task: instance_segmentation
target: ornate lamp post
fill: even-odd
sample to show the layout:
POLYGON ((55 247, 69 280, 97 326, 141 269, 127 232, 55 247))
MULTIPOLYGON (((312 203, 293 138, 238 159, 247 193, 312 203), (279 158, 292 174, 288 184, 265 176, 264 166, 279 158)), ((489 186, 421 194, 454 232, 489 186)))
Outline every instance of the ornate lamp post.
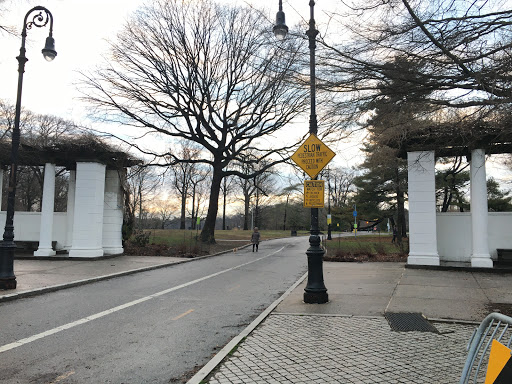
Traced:
MULTIPOLYGON (((308 259, 308 280, 304 295, 304 302, 309 303, 324 303, 328 302, 328 295, 323 279, 323 256, 325 252, 321 246, 320 234, 318 222, 318 208, 311 208, 311 226, 309 242, 310 246, 306 252, 308 259)), ((310 14, 309 29, 305 32, 309 39, 310 59, 310 104, 311 108, 309 124, 309 133, 316 135, 318 130, 316 111, 316 90, 315 59, 316 37, 319 32, 315 29, 314 10, 315 1, 310 0, 309 4, 310 8, 310 14)), ((282 10, 282 0, 279 0, 279 10, 276 17, 276 24, 273 28, 274 35, 280 39, 284 39, 288 31, 288 27, 285 24, 285 16, 282 10)))
POLYGON ((18 160, 18 151, 20 140, 20 128, 21 100, 24 70, 25 64, 28 60, 25 55, 25 44, 27 33, 33 26, 38 27, 45 27, 49 22, 49 35, 46 39, 45 47, 42 50, 43 55, 47 61, 51 61, 56 57, 55 44, 52 34, 53 32, 53 17, 49 10, 41 6, 37 6, 28 11, 25 16, 22 31, 22 42, 19 55, 17 58, 19 64, 18 69, 18 80, 17 95, 15 111, 15 119, 12 136, 11 161, 9 179, 5 231, 4 229, 3 240, 0 244, 0 289, 4 290, 16 288, 16 278, 13 270, 14 252, 16 247, 14 241, 14 228, 13 224, 18 160))

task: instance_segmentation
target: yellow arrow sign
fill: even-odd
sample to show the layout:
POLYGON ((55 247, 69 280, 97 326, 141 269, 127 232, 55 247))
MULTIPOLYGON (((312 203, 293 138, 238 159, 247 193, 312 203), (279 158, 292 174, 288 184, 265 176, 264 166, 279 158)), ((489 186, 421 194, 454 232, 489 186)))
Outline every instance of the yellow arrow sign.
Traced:
POLYGON ((290 158, 305 172, 312 178, 315 178, 322 169, 331 161, 335 154, 331 149, 313 134, 312 133, 290 158))
POLYGON ((485 384, 507 384, 512 382, 512 369, 511 350, 496 340, 492 340, 491 350, 488 365, 485 384))

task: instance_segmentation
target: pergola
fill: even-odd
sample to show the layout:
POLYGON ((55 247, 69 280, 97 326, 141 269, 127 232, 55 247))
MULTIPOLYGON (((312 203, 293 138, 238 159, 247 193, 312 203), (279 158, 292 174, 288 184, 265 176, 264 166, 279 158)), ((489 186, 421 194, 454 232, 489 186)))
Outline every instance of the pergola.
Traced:
POLYGON ((469 264, 473 267, 492 268, 498 249, 512 249, 512 239, 509 234, 509 229, 512 224, 512 215, 508 213, 488 213, 485 155, 512 153, 512 134, 509 130, 498 128, 494 125, 480 122, 476 125, 462 127, 445 125, 424 129, 406 136, 400 144, 399 155, 408 161, 409 228, 410 246, 408 264, 417 265, 439 265, 443 263, 469 264), (436 212, 435 163, 438 157, 466 156, 470 164, 470 213, 436 212))
MULTIPOLYGON (((123 193, 123 180, 126 174, 126 168, 138 164, 141 160, 134 159, 124 152, 115 150, 95 138, 83 138, 76 140, 68 140, 48 145, 36 145, 21 144, 18 156, 18 164, 22 166, 44 166, 44 176, 41 212, 16 212, 14 217, 15 241, 38 241, 39 248, 34 252, 34 256, 54 256, 57 250, 67 250, 70 257, 96 257, 122 253, 123 193), (55 183, 55 167, 63 167, 70 171, 67 201, 67 212, 61 213, 54 212, 55 183)), ((2 186, 4 168, 10 165, 10 143, 0 143, 0 192, 2 186)), ((0 212, 0 222, 5 222, 5 212, 0 212)))

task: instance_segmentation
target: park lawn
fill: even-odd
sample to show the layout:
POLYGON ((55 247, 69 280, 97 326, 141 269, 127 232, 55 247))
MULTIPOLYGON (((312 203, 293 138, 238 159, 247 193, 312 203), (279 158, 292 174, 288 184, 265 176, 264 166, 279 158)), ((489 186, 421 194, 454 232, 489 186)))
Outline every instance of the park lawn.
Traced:
MULTIPOLYGON (((184 244, 196 243, 196 236, 200 235, 200 231, 192 230, 166 229, 156 229, 152 230, 145 230, 145 232, 150 232, 150 243, 171 245, 184 244)), ((250 242, 252 231, 236 230, 215 230, 215 238, 217 242, 230 241, 245 241, 250 242)), ((290 236, 290 231, 274 230, 260 230, 261 240, 288 237, 290 236)), ((298 236, 309 235, 309 232, 305 231, 299 231, 298 236)))
MULTIPOLYGON (((141 238, 140 234, 135 233, 132 237, 129 242, 125 243, 125 254, 130 255, 153 256, 163 256, 194 257, 217 253, 225 251, 233 250, 251 243, 250 242, 252 231, 234 230, 216 230, 215 233, 216 244, 206 244, 197 239, 201 231, 192 230, 164 229, 143 230, 145 235, 149 235, 149 243, 142 245, 138 243, 137 238, 141 238)), ((290 231, 268 230, 261 230, 261 240, 288 237, 290 236, 290 231)), ((299 236, 310 234, 306 231, 297 232, 299 236)))
POLYGON ((349 236, 348 237, 334 238, 330 241, 324 241, 324 246, 326 250, 326 254, 323 260, 330 261, 405 261, 407 257, 408 242, 407 238, 402 239, 403 243, 402 249, 396 244, 391 243, 392 236, 387 234, 379 235, 349 236))

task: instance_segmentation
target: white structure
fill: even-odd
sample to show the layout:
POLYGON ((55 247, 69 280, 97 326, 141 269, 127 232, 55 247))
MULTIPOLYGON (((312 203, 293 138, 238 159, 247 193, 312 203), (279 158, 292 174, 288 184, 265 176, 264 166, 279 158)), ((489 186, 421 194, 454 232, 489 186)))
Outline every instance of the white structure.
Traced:
POLYGON ((436 210, 435 177, 435 160, 433 152, 410 152, 408 155, 408 183, 409 205, 409 243, 410 251, 408 259, 408 264, 429 265, 440 265, 440 261, 437 249, 436 210))
MULTIPOLYGON (((39 247, 33 256, 54 256, 56 250, 69 250, 69 257, 80 257, 93 258, 105 255, 119 254, 123 252, 122 241, 122 224, 123 218, 122 193, 120 177, 120 171, 114 170, 107 170, 106 165, 96 161, 76 162, 76 171, 71 171, 70 175, 68 195, 68 211, 63 213, 54 213, 55 177, 55 164, 46 163, 45 168, 42 207, 42 212, 15 212, 14 221, 15 241, 39 241, 39 247), (52 247, 52 242, 56 242, 55 250, 52 247)), ((0 222, 5 222, 5 212, 0 212, 0 222)), ((0 181, 3 173, 0 169, 0 181)))
POLYGON ((413 152, 408 152, 408 165, 410 253, 408 259, 408 264, 417 265, 438 265, 442 262, 471 263, 472 267, 493 268, 493 259, 497 259, 497 249, 512 249, 512 238, 509 234, 512 221, 512 213, 488 213, 486 176, 485 167, 485 152, 481 148, 471 151, 471 193, 470 198, 471 208, 470 212, 459 213, 445 212, 436 212, 435 203, 435 155, 433 151, 413 152))

